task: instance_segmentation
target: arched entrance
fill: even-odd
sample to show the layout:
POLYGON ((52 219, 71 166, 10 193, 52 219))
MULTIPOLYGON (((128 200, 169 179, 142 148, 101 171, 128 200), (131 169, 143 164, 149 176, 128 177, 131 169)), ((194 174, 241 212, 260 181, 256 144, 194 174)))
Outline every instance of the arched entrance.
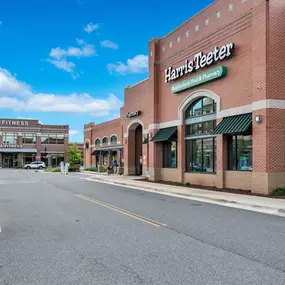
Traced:
POLYGON ((128 172, 126 172, 130 175, 142 175, 142 142, 143 126, 139 122, 135 122, 129 126, 128 131, 128 167, 128 172))

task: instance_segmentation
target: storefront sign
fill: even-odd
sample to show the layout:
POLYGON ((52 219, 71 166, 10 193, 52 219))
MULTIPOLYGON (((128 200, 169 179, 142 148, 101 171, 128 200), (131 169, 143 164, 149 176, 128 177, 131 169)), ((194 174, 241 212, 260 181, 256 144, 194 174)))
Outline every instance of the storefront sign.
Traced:
POLYGON ((23 120, 10 120, 0 119, 0 126, 29 126, 29 121, 23 120))
POLYGON ((141 112, 139 111, 133 111, 135 112, 130 112, 126 113, 125 117, 128 118, 135 117, 139 116, 141 112))
POLYGON ((222 66, 219 66, 208 71, 192 77, 192 78, 185 80, 171 86, 171 92, 174 93, 178 93, 184 91, 184 90, 192 88, 212 81, 223 77, 227 74, 227 68, 222 66))
POLYGON ((174 80, 198 70, 209 66, 217 62, 228 58, 231 57, 234 50, 234 43, 230 43, 226 45, 225 45, 220 48, 219 47, 215 47, 214 51, 211 52, 207 54, 207 55, 202 52, 197 53, 192 61, 186 60, 184 65, 181 66, 177 68, 169 67, 169 68, 165 70, 165 83, 167 83, 174 80))
POLYGON ((15 148, 20 149, 24 147, 22 145, 10 144, 2 144, 1 143, 0 148, 15 148))

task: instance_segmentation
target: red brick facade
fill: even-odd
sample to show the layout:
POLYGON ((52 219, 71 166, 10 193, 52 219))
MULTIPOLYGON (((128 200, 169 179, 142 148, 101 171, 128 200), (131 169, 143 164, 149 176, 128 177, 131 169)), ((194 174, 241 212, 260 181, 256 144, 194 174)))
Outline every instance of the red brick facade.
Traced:
MULTIPOLYGON (((149 42, 149 78, 131 87, 125 89, 124 107, 121 108, 121 118, 97 126, 92 124, 85 125, 85 141, 90 139, 90 145, 94 144, 95 137, 109 136, 115 132, 120 137, 120 141, 124 146, 124 166, 126 174, 134 174, 135 160, 133 156, 138 155, 138 151, 133 151, 135 138, 133 133, 138 125, 142 126, 142 138, 153 137, 159 129, 168 127, 177 126, 177 169, 163 169, 162 160, 162 144, 151 142, 143 145, 141 159, 143 174, 149 173, 151 180, 167 180, 214 186, 220 188, 226 187, 246 189, 256 193, 268 194, 277 186, 285 187, 285 90, 284 86, 285 78, 284 68, 285 64, 285 41, 284 37, 285 25, 285 3, 281 0, 237 0, 233 1, 225 0, 218 0, 171 32, 163 38, 153 40, 149 42), (213 98, 217 105, 217 124, 225 117, 248 113, 252 113, 252 149, 253 157, 252 172, 227 171, 227 148, 228 144, 226 135, 217 135, 216 139, 217 147, 217 166, 215 174, 185 173, 185 148, 184 113, 188 106, 196 99, 204 96, 213 98), (165 70, 171 67, 176 68, 183 65, 186 60, 192 60, 197 53, 202 52, 206 54, 229 43, 234 43, 235 47, 234 52, 231 58, 218 62, 209 67, 184 76, 170 83, 165 83, 165 70), (176 83, 200 74, 210 69, 221 65, 227 68, 228 72, 224 78, 175 94, 171 93, 171 86, 176 83), (139 116, 132 118, 126 118, 126 112, 140 111, 139 116), (261 116, 261 123, 255 123, 255 116, 261 116)), ((86 157, 86 164, 90 166, 91 158, 86 157)))

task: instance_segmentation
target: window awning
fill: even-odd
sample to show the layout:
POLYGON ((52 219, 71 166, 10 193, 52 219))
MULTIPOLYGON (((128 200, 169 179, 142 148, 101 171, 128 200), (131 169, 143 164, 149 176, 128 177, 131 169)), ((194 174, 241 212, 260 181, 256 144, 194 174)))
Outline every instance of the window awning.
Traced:
POLYGON ((123 149, 124 147, 125 146, 120 146, 121 145, 117 146, 112 146, 101 148, 94 150, 92 154, 90 155, 100 155, 100 151, 102 155, 103 154, 110 151, 113 152, 115 152, 123 149))
POLYGON ((217 134, 227 134, 242 133, 247 132, 250 128, 252 124, 252 114, 250 113, 251 114, 246 114, 229 117, 223 118, 223 119, 217 127, 213 130, 212 134, 216 135, 217 134))
POLYGON ((154 142, 160 142, 167 141, 173 139, 177 137, 177 127, 175 126, 176 127, 172 127, 161 129, 160 129, 152 139, 151 141, 154 142))
POLYGON ((149 143, 149 139, 148 136, 143 140, 142 144, 148 144, 149 143))

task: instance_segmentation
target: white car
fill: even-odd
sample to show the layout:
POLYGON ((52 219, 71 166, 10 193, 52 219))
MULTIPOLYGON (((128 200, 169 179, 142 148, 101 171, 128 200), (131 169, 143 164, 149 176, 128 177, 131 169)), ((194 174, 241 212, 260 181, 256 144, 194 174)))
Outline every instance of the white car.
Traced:
POLYGON ((44 162, 38 161, 34 161, 36 162, 32 162, 23 166, 25 167, 23 168, 28 169, 42 169, 46 167, 44 162))

